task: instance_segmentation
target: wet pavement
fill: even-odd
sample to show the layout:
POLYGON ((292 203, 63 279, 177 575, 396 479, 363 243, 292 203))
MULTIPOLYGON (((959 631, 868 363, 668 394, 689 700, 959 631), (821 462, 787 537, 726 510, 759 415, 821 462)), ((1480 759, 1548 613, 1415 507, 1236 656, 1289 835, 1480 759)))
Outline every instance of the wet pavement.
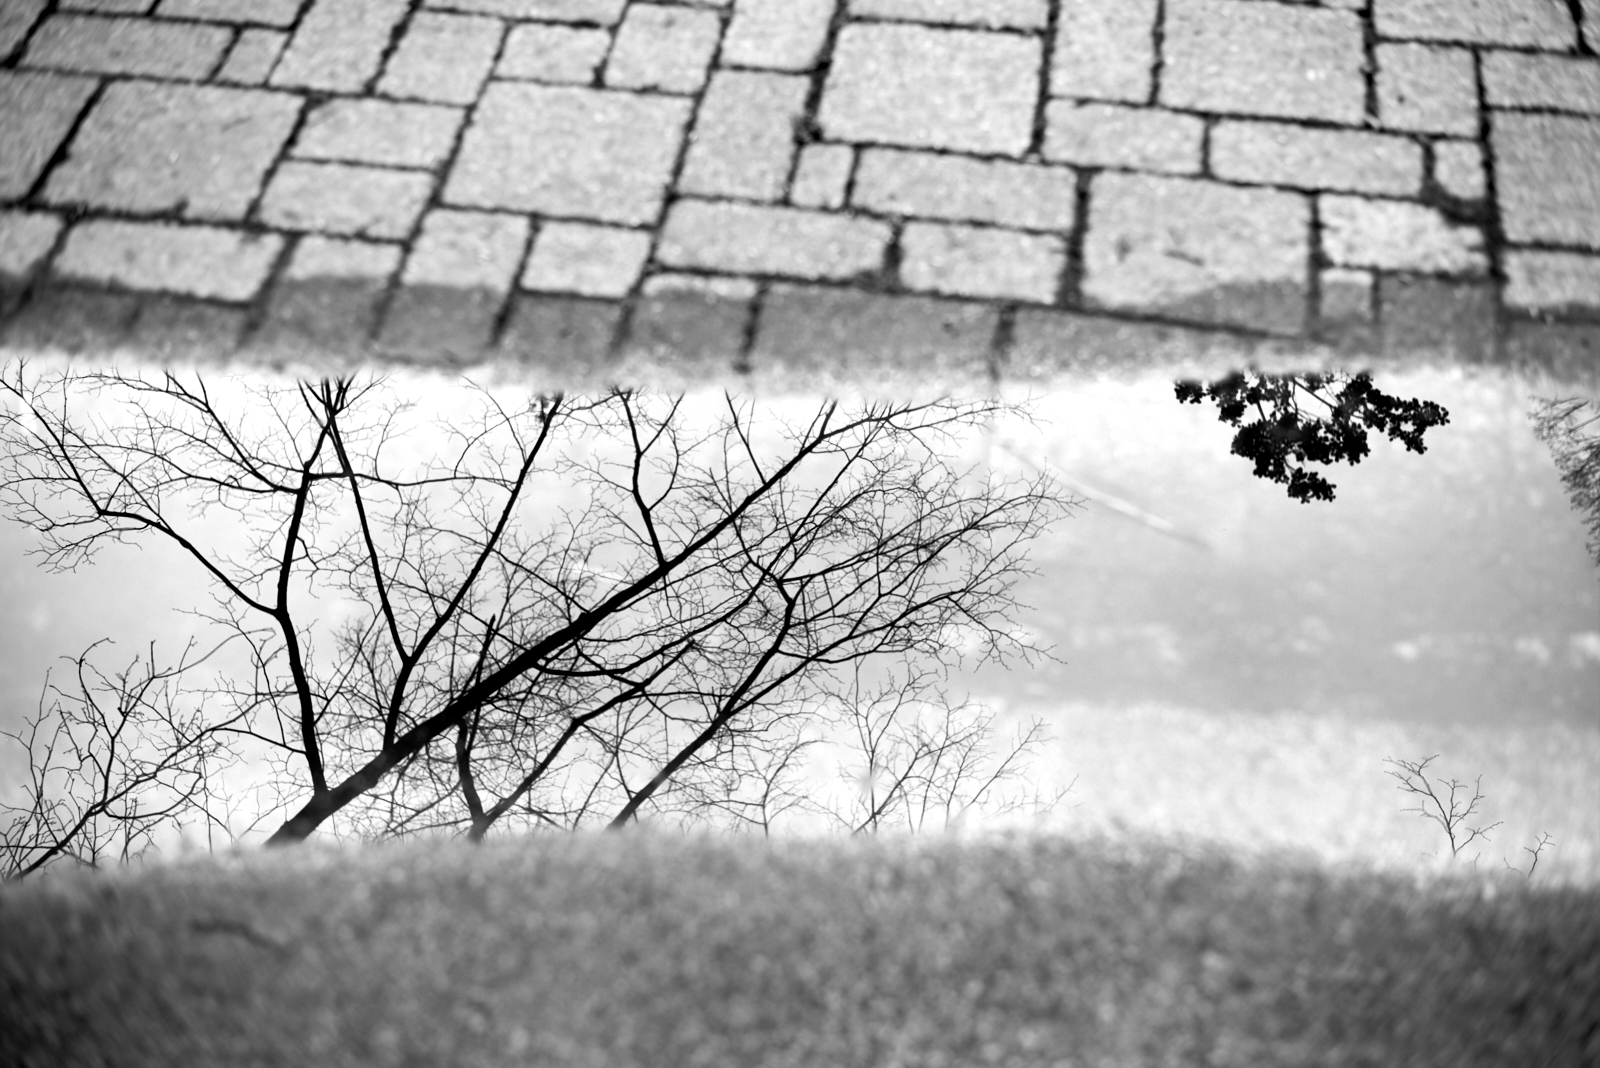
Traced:
POLYGON ((1542 366, 1592 384, 1600 349, 1600 0, 683 0, 4 0, 0 31, 0 353, 62 352, 309 367, 360 360, 452 367, 488 363, 553 381, 727 379, 780 388, 909 381, 963 388, 1048 380, 1078 368, 1255 360, 1412 362, 1420 358, 1542 366))

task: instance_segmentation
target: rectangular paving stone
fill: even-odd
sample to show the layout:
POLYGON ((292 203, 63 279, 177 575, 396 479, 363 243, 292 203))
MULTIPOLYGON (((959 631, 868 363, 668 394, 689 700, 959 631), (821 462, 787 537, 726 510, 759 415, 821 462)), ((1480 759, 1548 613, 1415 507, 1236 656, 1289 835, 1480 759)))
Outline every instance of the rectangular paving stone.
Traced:
POLYGON ((1166 0, 1161 102, 1174 107, 1227 113, 1325 120, 1359 125, 1365 113, 1365 56, 1360 18, 1352 12, 1243 0, 1166 0))
POLYGON ((291 161, 281 165, 270 182, 259 206, 260 221, 277 228, 341 235, 396 239, 407 237, 430 196, 433 182, 429 174, 357 166, 291 161))
POLYGON ((1016 311, 1010 346, 1003 355, 1000 373, 1009 382, 1049 382, 1078 375, 1133 374, 1157 367, 1165 375, 1174 364, 1215 361, 1220 357, 1234 367, 1251 361, 1260 342, 1215 329, 1132 321, 1070 311, 1024 306, 1016 311))
POLYGON ((687 99, 624 92, 492 81, 478 104, 445 187, 445 200, 454 205, 530 212, 633 225, 654 223, 659 215, 691 107, 687 99))
POLYGON ((411 19, 398 46, 385 65, 377 90, 388 96, 462 105, 473 104, 496 61, 505 25, 498 20, 478 16, 420 12, 411 19))
POLYGON ((610 46, 611 36, 606 30, 530 23, 511 26, 496 71, 496 77, 524 79, 547 82, 590 85, 610 46))
POLYGON ((723 39, 720 65, 788 71, 807 71, 814 67, 825 43, 837 0, 736 0, 733 15, 723 39))
POLYGON ((568 293, 586 296, 619 298, 628 294, 640 277, 650 253, 651 237, 650 232, 578 223, 548 222, 540 228, 520 284, 523 289, 568 293))
POLYGON ((301 6, 301 0, 161 0, 155 12, 159 17, 286 27, 293 24, 301 6))
POLYGON ((1482 70, 1486 97, 1489 105, 1498 107, 1546 108, 1590 114, 1600 114, 1600 59, 1590 57, 1543 55, 1495 51, 1489 51, 1482 54, 1482 70))
POLYGON ((1577 38, 1567 4, 1544 0, 1373 0, 1373 15, 1378 33, 1384 38, 1453 41, 1477 44, 1563 49, 1573 46, 1577 38))
POLYGON ((107 18, 57 14, 46 20, 34 34, 23 57, 24 66, 60 69, 80 73, 121 74, 199 80, 206 77, 219 64, 233 37, 225 27, 157 21, 141 18, 107 18))
POLYGON ((1369 271, 1345 268, 1326 268, 1319 273, 1319 318, 1328 323, 1367 322, 1373 320, 1374 275, 1369 271))
POLYGON ((143 298, 128 333, 127 346, 145 359, 159 363, 203 361, 215 365, 231 359, 248 324, 250 308, 238 306, 222 306, 190 297, 162 294, 143 298))
POLYGON ((159 290, 224 301, 247 301, 253 298, 269 274, 282 246, 282 238, 208 226, 187 226, 102 219, 82 221, 71 230, 52 267, 58 276, 77 280, 106 283, 137 290, 159 290))
POLYGON ((1061 237, 971 226, 914 222, 907 224, 901 238, 900 278, 907 288, 959 296, 1054 303, 1066 259, 1066 244, 1061 237))
POLYGON ((1511 242, 1543 242, 1600 249, 1600 145, 1600 120, 1575 116, 1494 112, 1491 118, 1491 143, 1496 165, 1498 199, 1505 236, 1511 242))
POLYGON ((775 285, 762 302, 750 358, 751 373, 761 387, 820 393, 841 383, 882 388, 927 390, 983 388, 990 380, 990 358, 999 315, 993 305, 926 296, 876 294, 848 288, 775 285))
POLYGON ((849 13, 856 17, 910 20, 937 24, 968 25, 986 28, 1042 29, 1047 25, 1048 9, 1046 0, 849 0, 849 13))
POLYGON ((31 189, 71 130, 98 85, 96 79, 47 73, 0 70, 0 144, 7 147, 0 155, 0 198, 20 199, 31 189))
POLYGON ((512 19, 594 24, 610 27, 620 21, 627 0, 425 0, 425 6, 491 15, 512 19))
POLYGON ((333 99, 310 110, 292 149, 296 157, 406 167, 432 168, 448 157, 465 114, 462 109, 432 104, 344 98, 333 99))
POLYGON ((666 273, 647 278, 630 316, 616 367, 616 381, 646 380, 666 389, 701 389, 728 376, 741 364, 757 285, 751 280, 666 273))
POLYGON ((880 213, 962 221, 986 222, 1019 228, 1064 231, 1074 226, 1076 203, 1076 174, 1071 168, 888 149, 866 149, 861 154, 852 195, 853 205, 880 213))
POLYGON ((502 361, 535 370, 540 381, 551 383, 558 388, 593 389, 609 385, 614 379, 610 372, 609 357, 623 317, 622 305, 615 301, 557 295, 516 293, 511 296, 506 326, 498 348, 502 361))
POLYGON ((1271 122, 1222 121, 1212 130, 1210 152, 1212 172, 1216 177, 1244 182, 1305 188, 1383 193, 1405 196, 1420 194, 1423 176, 1423 156, 1421 147, 1407 138, 1360 131, 1310 128, 1291 124, 1271 122))
POLYGON ((1323 252, 1333 264, 1385 270, 1451 274, 1482 274, 1489 268, 1481 229, 1452 224, 1434 208, 1414 203, 1324 194, 1318 200, 1323 252))
POLYGON ((839 31, 818 117, 827 139, 1021 156, 1031 141, 1042 49, 1036 37, 965 30, 948 30, 911 24, 854 23, 839 31))
POLYGON ((80 355, 101 359, 124 348, 130 328, 147 296, 65 284, 55 285, 36 283, 27 300, 7 319, 0 322, 0 351, 9 350, 13 352, 80 355))
POLYGON ((361 350, 375 325, 378 308, 404 253, 400 245, 371 243, 311 234, 299 238, 287 264, 268 297, 264 319, 256 339, 261 347, 278 350, 303 348, 308 343, 318 351, 329 350, 343 358, 361 350))
POLYGON ((737 274, 779 275, 815 279, 845 279, 881 269, 891 235, 889 226, 876 221, 792 208, 703 201, 684 199, 671 206, 661 236, 656 260, 669 267, 694 268, 737 274))
POLYGON ((1100 167, 1117 167, 1177 174, 1197 174, 1200 170, 1205 125, 1200 118, 1160 109, 1128 107, 1114 104, 1053 100, 1047 105, 1044 159, 1100 167))
POLYGON ((1376 47, 1377 66, 1376 87, 1379 120, 1389 129, 1474 136, 1478 128, 1477 86, 1472 54, 1468 49, 1419 44, 1381 44, 1376 47))
POLYGON ((1433 174, 1435 182, 1448 195, 1467 201, 1481 200, 1488 192, 1481 145, 1470 141, 1436 141, 1433 146, 1433 174))
POLYGON ((38 212, 16 211, 0 211, 0 290, 13 287, 31 277, 51 251, 63 227, 61 220, 53 214, 38 212))
POLYGON ((426 217, 402 275, 402 288, 394 295, 380 340, 385 346, 429 355, 446 350, 460 358, 487 347, 526 247, 531 224, 520 216, 446 210, 435 210, 426 217))
POLYGON ((1503 258, 1507 279, 1503 297, 1508 306, 1534 312, 1558 312, 1580 310, 1600 310, 1600 257, 1567 252, 1530 250, 1507 250, 1503 258))
POLYGON ((1091 184, 1089 221, 1084 241, 1083 296, 1094 305, 1285 333, 1299 332, 1305 320, 1308 285, 1310 205, 1305 195, 1264 188, 1251 189, 1192 179, 1108 172, 1097 175, 1091 184))
POLYGON ((394 28, 406 15, 410 0, 315 0, 302 19, 271 78, 271 85, 334 92, 359 92, 376 75, 394 28))
POLYGON ((830 209, 842 208, 846 201, 850 179, 855 165, 855 152, 850 146, 824 143, 813 143, 801 147, 789 199, 795 206, 830 209))
POLYGON ((1494 359, 1497 333, 1497 303, 1493 284, 1485 280, 1470 281, 1404 274, 1385 274, 1378 277, 1378 306, 1382 329, 1381 346, 1385 363, 1392 366, 1423 365, 1443 359, 1467 363, 1482 363, 1494 359))
POLYGON ((50 203, 137 212, 180 211, 185 218, 228 220, 243 219, 263 180, 298 119, 302 101, 294 95, 261 90, 124 80, 108 85, 78 130, 65 159, 48 178, 43 197, 50 203))
POLYGON ((1120 101, 1142 104, 1151 100, 1155 59, 1154 30, 1159 0, 1061 0, 1051 68, 1050 91, 1053 95, 1120 101))
POLYGON ((22 42, 46 6, 46 0, 9 0, 4 4, 0 4, 0 61, 4 60, 16 46, 22 42))
POLYGON ((251 28, 241 32, 222 67, 214 79, 219 82, 247 85, 261 85, 265 83, 289 39, 286 33, 269 29, 251 28))
POLYGON ((618 31, 605 69, 605 84, 617 88, 646 89, 672 93, 695 93, 704 85, 709 65, 716 50, 722 27, 720 17, 713 11, 634 2, 629 8, 618 31))
POLYGON ((810 82, 803 76, 764 72, 721 70, 715 74, 699 108, 684 165, 676 187, 680 193, 774 201, 782 198, 795 150, 794 121, 802 115, 810 82))

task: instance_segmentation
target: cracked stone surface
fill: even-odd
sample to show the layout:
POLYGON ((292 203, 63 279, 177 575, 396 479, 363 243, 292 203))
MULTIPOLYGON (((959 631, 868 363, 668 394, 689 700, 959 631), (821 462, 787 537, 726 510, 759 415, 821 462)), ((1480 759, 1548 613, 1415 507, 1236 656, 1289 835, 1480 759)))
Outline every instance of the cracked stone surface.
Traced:
POLYGON ((770 384, 914 381, 963 387, 1159 359, 1238 363, 1255 357, 1353 362, 1415 349, 1459 359, 1532 360, 1594 382, 1600 370, 1600 0, 275 0, 0 0, 0 352, 178 352, 149 323, 183 324, 183 350, 283 364, 398 358, 450 366, 501 360, 586 382, 625 374, 680 383, 710 376, 770 384))

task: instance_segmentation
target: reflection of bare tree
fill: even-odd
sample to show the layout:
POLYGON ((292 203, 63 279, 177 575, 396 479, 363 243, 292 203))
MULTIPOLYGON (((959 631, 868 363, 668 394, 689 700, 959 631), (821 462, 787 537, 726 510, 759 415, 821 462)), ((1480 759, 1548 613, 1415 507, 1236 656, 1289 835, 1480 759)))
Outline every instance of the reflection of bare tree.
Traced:
POLYGON ((9 512, 38 530, 48 565, 75 569, 106 542, 156 536, 175 544, 211 580, 216 605, 208 614, 248 653, 249 671, 208 695, 196 722, 270 754, 274 787, 293 800, 271 841, 297 841, 320 827, 377 836, 451 828, 479 838, 493 826, 621 824, 651 812, 766 826, 785 803, 780 781, 796 767, 809 717, 862 661, 950 666, 965 642, 979 661, 1031 653, 1011 628, 1012 582, 1024 572, 1026 543, 1063 510, 1047 479, 1013 480, 956 469, 952 442, 1002 410, 993 403, 826 405, 792 421, 728 396, 698 424, 676 399, 618 391, 587 401, 547 395, 514 406, 474 387, 469 414, 452 414, 425 439, 414 407, 389 382, 357 380, 225 387, 171 374, 35 373, 17 364, 2 382, 11 410, 0 414, 0 493, 9 512), (335 601, 360 608, 324 622, 335 601))
POLYGON ((1583 517, 1589 540, 1586 546, 1596 564, 1600 566, 1600 403, 1582 398, 1534 398, 1535 405, 1530 414, 1536 435, 1549 449, 1568 492, 1572 508, 1583 517))

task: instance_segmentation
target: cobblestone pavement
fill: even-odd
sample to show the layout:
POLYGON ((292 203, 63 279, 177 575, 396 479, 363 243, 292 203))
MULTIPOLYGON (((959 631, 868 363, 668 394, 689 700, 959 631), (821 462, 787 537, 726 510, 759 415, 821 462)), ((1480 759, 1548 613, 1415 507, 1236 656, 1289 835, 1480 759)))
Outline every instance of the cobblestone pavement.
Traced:
POLYGON ((358 359, 526 367, 558 379, 747 377, 756 383, 905 382, 962 386, 1035 379, 1085 365, 1273 357, 1395 361, 1432 353, 1459 360, 1543 364, 1593 380, 1600 354, 1600 0, 0 0, 0 342, 6 349, 298 363, 358 359))

